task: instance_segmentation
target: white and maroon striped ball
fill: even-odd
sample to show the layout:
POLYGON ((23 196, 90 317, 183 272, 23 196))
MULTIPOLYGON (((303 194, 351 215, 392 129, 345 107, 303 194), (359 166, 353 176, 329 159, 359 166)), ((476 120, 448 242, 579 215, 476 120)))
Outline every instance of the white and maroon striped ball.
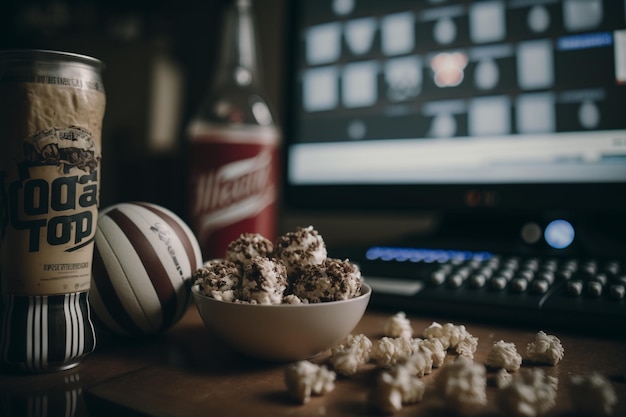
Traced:
POLYGON ((90 301, 96 324, 114 333, 129 336, 151 335, 164 332, 180 319, 191 302, 190 288, 192 273, 202 265, 201 251, 197 239, 191 230, 176 214, 158 205, 140 202, 117 204, 102 210, 99 215, 95 243, 90 301))

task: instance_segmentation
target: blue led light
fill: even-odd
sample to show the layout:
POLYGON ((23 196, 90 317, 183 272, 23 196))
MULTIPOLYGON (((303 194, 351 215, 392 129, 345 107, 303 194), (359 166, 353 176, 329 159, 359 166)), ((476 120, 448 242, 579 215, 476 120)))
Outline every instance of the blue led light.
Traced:
POLYGON ((381 255, 383 248, 379 247, 370 247, 366 252, 366 258, 370 260, 375 260, 381 257, 381 255))
POLYGON ((474 255, 473 259, 479 261, 485 261, 490 259, 494 256, 489 252, 475 252, 474 255))
POLYGON ((544 237, 548 245, 556 249, 563 249, 569 246, 573 242, 575 235, 574 227, 568 222, 564 220, 554 220, 546 226, 544 233, 544 237))
POLYGON ((607 32, 601 32, 597 33, 585 34, 567 36, 559 38, 557 42, 557 49, 565 51, 570 50, 576 50, 611 46, 613 43, 613 38, 611 33, 607 32))
POLYGON ((489 252, 474 252, 468 251, 420 248, 392 247, 371 247, 366 252, 366 259, 371 260, 390 261, 403 262, 408 261, 412 262, 441 263, 445 263, 451 260, 465 261, 474 260, 485 260, 490 259, 493 255, 489 252))

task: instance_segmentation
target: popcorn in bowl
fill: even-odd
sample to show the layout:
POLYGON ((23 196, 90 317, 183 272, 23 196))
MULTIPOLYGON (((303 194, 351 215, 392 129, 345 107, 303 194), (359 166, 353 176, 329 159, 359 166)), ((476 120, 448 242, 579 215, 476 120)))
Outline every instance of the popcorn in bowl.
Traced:
POLYGON ((311 226, 306 227, 300 227, 295 231, 286 233, 277 239, 276 250, 276 256, 284 262, 290 275, 297 273, 309 266, 321 265, 327 257, 327 251, 325 243, 321 235, 311 226))
POLYGON ((363 281, 359 267, 348 260, 329 258, 323 238, 312 226, 298 228, 279 237, 275 245, 260 234, 244 233, 229 244, 225 259, 213 259, 206 262, 201 268, 194 272, 193 280, 200 288, 202 294, 224 301, 257 304, 302 304, 344 300, 360 295, 363 281))
POLYGON ((327 257, 326 248, 320 234, 310 226, 284 235, 274 244, 258 234, 243 234, 229 245, 225 258, 209 260, 193 274, 192 295, 199 313, 206 326, 221 339, 243 354, 261 359, 277 361, 297 361, 312 358, 326 351, 346 338, 360 321, 369 303, 371 288, 364 283, 359 268, 348 260, 341 260, 327 257))

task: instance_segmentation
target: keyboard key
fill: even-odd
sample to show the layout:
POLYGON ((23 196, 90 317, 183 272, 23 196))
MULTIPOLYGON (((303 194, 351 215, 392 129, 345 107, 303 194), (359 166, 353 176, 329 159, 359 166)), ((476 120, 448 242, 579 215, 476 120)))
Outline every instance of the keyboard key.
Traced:
POLYGON ((477 273, 479 274, 472 275, 470 278, 470 286, 473 288, 482 288, 484 287, 486 283, 488 278, 482 273, 477 273))
POLYGON ((545 271, 555 272, 557 270, 558 266, 558 262, 555 260, 548 260, 543 263, 542 268, 545 271))
POLYGON ((534 279, 535 275, 535 271, 528 269, 523 269, 518 272, 517 275, 518 278, 522 278, 528 281, 532 281, 534 279))
POLYGON ((600 297, 602 294, 603 289, 602 285, 598 282, 594 281, 589 281, 587 284, 587 294, 592 297, 600 297))
POLYGON ((596 262, 594 261, 588 261, 582 265, 581 272, 587 276, 587 277, 591 277, 595 275, 596 274, 598 270, 598 266, 596 262))
POLYGON ((576 281, 569 281, 567 284, 567 292, 571 295, 575 296, 579 296, 582 294, 583 290, 583 282, 579 280, 574 280, 576 281))
POLYGON ((431 278, 430 280, 432 284, 436 285, 440 285, 444 283, 446 281, 447 277, 447 273, 441 270, 436 270, 436 271, 432 273, 431 278))
POLYGON ((626 291, 626 287, 623 285, 619 284, 615 284, 610 286, 610 295, 612 299, 617 300, 623 300, 625 297, 626 291))
POLYGON ((578 270, 579 266, 579 265, 578 261, 574 260, 568 260, 563 263, 562 268, 564 270, 568 270, 572 272, 576 272, 578 270))
POLYGON ((538 271, 540 264, 539 260, 535 258, 533 258, 524 262, 522 266, 524 269, 529 270, 534 272, 538 271))
POLYGON ((465 279, 470 275, 472 271, 471 268, 467 267, 461 267, 456 270, 455 273, 465 279))
POLYGON ((605 286, 607 283, 608 279, 605 273, 597 273, 591 278, 593 282, 594 281, 599 283, 603 286, 605 286))
POLYGON ((606 274, 613 278, 617 276, 620 272, 621 268, 620 267, 620 263, 617 261, 609 261, 605 266, 603 270, 606 274))
POLYGON ((555 275, 553 271, 544 270, 538 274, 538 279, 543 280, 547 282, 551 285, 554 283, 555 279, 555 275))
POLYGON ((574 274, 574 271, 567 269, 558 270, 556 275, 559 280, 570 280, 574 274))
POLYGON ((511 281, 511 289, 516 292, 520 293, 525 292, 528 286, 528 282, 529 281, 524 278, 516 278, 511 281))
POLYGON ((447 281, 447 285, 451 288, 459 288, 463 283, 465 279, 461 274, 456 273, 448 277, 447 281))
POLYGON ((543 294, 547 292, 550 286, 550 284, 545 280, 541 279, 537 279, 532 282, 532 287, 531 287, 533 292, 539 294, 543 294))
POLYGON ((488 279, 492 277, 494 273, 494 268, 485 267, 478 269, 478 274, 483 275, 484 277, 488 279))
POLYGON ((508 280, 504 277, 500 275, 499 276, 493 277, 490 281, 491 288, 495 290, 502 290, 507 287, 508 280))
POLYGON ((499 270, 497 274, 500 277, 502 277, 507 280, 505 281, 509 281, 514 277, 515 273, 515 270, 513 269, 501 269, 503 270, 499 270))

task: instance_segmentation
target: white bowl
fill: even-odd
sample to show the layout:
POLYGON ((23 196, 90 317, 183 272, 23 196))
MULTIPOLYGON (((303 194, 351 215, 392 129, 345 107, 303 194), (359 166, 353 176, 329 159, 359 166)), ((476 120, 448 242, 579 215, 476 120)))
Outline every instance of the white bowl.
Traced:
POLYGON ((221 301, 201 294, 198 285, 192 286, 192 294, 201 317, 206 326, 224 341, 243 354, 261 359, 277 361, 295 361, 311 358, 327 350, 340 342, 352 332, 361 319, 368 305, 372 291, 369 285, 363 283, 360 296, 351 299, 339 301, 292 305, 288 304, 267 305, 236 303, 221 301))

